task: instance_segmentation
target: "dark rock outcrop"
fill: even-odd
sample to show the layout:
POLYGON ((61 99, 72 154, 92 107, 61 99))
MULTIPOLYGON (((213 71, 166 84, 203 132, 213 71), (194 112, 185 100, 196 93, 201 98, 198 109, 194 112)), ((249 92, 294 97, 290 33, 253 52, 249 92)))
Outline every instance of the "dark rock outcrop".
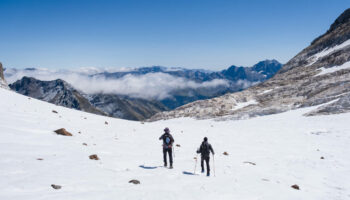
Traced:
POLYGON ((4 77, 4 73, 3 73, 4 71, 2 63, 0 61, 0 87, 3 88, 9 89, 8 85, 4 77))
POLYGON ((19 80, 12 84, 10 84, 10 88, 21 94, 34 98, 58 105, 79 110, 91 113, 102 115, 107 115, 107 114, 93 106, 89 101, 84 95, 83 93, 73 88, 71 85, 64 81, 59 79, 52 81, 44 81, 38 80, 34 78, 28 77, 24 77, 20 80, 19 80))

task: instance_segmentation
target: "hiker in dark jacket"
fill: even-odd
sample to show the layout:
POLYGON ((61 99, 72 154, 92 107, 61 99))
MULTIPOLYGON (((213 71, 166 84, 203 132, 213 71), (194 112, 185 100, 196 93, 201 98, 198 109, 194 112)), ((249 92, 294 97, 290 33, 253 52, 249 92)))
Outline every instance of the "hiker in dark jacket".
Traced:
POLYGON ((211 145, 211 144, 208 143, 208 139, 209 138, 205 137, 200 147, 196 152, 201 154, 201 165, 202 173, 204 173, 204 161, 206 162, 207 174, 207 176, 210 176, 210 168, 209 164, 210 156, 210 151, 214 156, 214 151, 211 145))
POLYGON ((169 154, 170 168, 173 168, 173 163, 172 150, 172 146, 174 142, 174 140, 170 132, 169 128, 165 128, 164 130, 164 134, 159 138, 159 140, 163 140, 163 153, 164 165, 166 168, 167 164, 167 153, 169 154))

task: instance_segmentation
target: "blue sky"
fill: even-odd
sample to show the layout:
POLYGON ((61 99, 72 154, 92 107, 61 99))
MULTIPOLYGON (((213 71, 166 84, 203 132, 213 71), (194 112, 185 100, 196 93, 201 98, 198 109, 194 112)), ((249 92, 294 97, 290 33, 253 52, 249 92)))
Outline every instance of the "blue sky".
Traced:
POLYGON ((284 63, 308 45, 316 37, 324 33, 338 16, 350 5, 349 0, 316 1, 300 0, 281 1, 235 0, 230 1, 214 0, 130 0, 120 1, 94 0, 48 0, 42 1, 32 0, 0 0, 0 61, 7 67, 23 68, 30 67, 63 68, 92 67, 134 67, 158 65, 173 67, 200 68, 215 70, 224 69, 231 65, 250 66, 261 60, 274 58, 284 63))

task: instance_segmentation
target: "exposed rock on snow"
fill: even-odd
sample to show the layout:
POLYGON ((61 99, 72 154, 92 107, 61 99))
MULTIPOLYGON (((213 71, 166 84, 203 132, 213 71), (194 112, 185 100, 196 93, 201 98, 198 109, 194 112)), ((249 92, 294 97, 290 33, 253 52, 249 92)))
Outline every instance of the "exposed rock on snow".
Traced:
POLYGON ((172 111, 159 113, 153 116, 150 121, 184 117, 191 117, 199 119, 217 118, 217 120, 238 119, 244 119, 259 116, 279 113, 298 108, 314 106, 324 104, 336 99, 340 99, 335 102, 317 109, 307 114, 307 116, 326 114, 336 114, 350 111, 350 67, 346 64, 350 62, 350 9, 347 9, 332 25, 330 29, 323 35, 313 41, 311 45, 303 50, 282 67, 280 71, 273 77, 267 81, 243 91, 226 95, 208 100, 197 101, 180 107, 172 111))
MULTIPOLYGON (((92 160, 100 160, 98 156, 95 154, 91 155, 88 157, 92 160)), ((95 144, 94 143, 94 145, 95 145, 95 144)))
POLYGON ((140 181, 135 179, 131 180, 130 179, 129 183, 138 184, 140 184, 140 181))
POLYGON ((229 154, 227 152, 223 152, 223 156, 224 155, 228 156, 229 154))
POLYGON ((292 185, 291 187, 297 190, 300 190, 299 186, 295 184, 296 185, 292 185))
POLYGON ((51 187, 57 190, 62 188, 62 186, 53 184, 52 183, 51 187))
POLYGON ((62 128, 60 129, 53 131, 59 135, 67 136, 71 136, 73 135, 69 132, 65 130, 67 129, 62 128))
POLYGON ((247 164, 256 165, 256 163, 251 162, 247 161, 245 162, 243 162, 247 164))

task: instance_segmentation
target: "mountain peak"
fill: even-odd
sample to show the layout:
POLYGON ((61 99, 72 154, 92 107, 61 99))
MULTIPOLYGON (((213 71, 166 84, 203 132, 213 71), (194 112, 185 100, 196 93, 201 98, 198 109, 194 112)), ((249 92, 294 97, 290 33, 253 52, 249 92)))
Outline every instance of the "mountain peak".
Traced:
MULTIPOLYGON (((350 8, 348 8, 336 19, 327 31, 327 32, 318 37, 311 42, 311 45, 313 45, 324 37, 325 35, 330 34, 339 27, 350 22, 350 8)), ((347 26, 346 24, 345 26, 347 26)))
POLYGON ((330 27, 330 29, 326 32, 330 32, 337 28, 339 26, 348 22, 349 20, 350 22, 350 8, 349 8, 345 10, 334 22, 330 27))

